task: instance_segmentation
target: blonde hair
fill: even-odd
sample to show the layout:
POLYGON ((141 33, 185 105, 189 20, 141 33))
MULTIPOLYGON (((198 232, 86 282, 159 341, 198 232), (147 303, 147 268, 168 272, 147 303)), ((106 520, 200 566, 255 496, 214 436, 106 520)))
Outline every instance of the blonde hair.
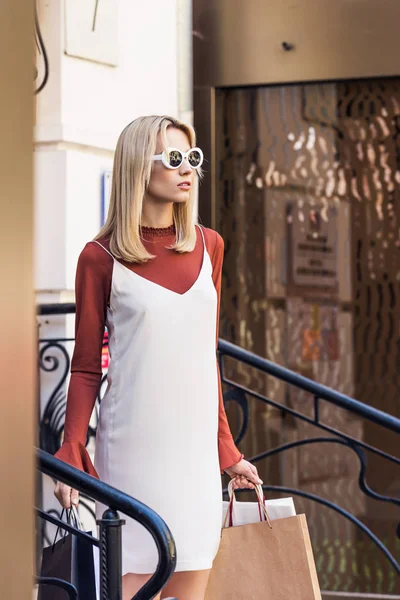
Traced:
MULTIPOLYGON (((143 263, 155 257, 146 250, 141 238, 142 212, 145 195, 150 181, 153 163, 152 158, 156 151, 157 139, 160 133, 164 149, 168 146, 166 133, 169 126, 180 130, 186 134, 192 147, 196 147, 196 136, 193 128, 170 116, 144 116, 136 119, 123 130, 119 137, 116 148, 113 169, 110 203, 106 222, 94 240, 110 237, 109 251, 117 258, 130 262, 143 263)), ((193 251, 196 243, 196 234, 193 216, 194 206, 193 190, 191 190, 188 202, 173 205, 173 217, 176 233, 176 242, 170 247, 180 253, 193 251)))

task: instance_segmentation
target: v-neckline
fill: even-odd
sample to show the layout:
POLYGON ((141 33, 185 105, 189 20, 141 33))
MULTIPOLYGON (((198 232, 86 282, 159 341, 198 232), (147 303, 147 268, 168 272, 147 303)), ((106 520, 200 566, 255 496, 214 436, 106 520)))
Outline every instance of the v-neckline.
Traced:
POLYGON ((202 275, 205 266, 206 256, 206 247, 205 240, 201 231, 200 232, 202 238, 203 246, 203 255, 202 264, 198 275, 196 279, 193 283, 188 290, 183 293, 179 293, 153 281, 144 277, 133 271, 127 267, 122 263, 113 257, 113 262, 119 264, 124 269, 135 276, 137 278, 143 281, 175 295, 180 297, 184 297, 193 290, 198 283, 202 275))

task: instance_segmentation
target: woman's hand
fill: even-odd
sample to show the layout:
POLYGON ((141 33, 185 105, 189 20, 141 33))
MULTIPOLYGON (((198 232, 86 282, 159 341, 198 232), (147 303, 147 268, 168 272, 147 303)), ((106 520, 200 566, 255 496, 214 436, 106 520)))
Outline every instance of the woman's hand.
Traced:
POLYGON ((72 504, 77 507, 79 500, 79 491, 72 488, 66 484, 58 481, 55 487, 54 494, 64 509, 70 509, 72 504))
POLYGON ((225 469, 225 472, 234 480, 232 486, 233 489, 241 489, 245 488, 254 489, 255 485, 253 484, 263 484, 262 480, 259 478, 257 468, 246 460, 243 459, 237 463, 229 468, 225 469))

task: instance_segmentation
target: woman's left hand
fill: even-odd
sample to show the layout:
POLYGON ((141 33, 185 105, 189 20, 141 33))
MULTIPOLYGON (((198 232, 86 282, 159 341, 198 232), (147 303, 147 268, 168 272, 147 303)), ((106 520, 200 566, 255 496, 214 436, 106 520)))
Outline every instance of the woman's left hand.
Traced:
POLYGON ((257 468, 245 459, 242 460, 228 468, 225 469, 225 471, 234 481, 232 485, 233 489, 241 489, 245 488, 254 489, 254 484, 263 484, 262 480, 259 478, 257 468))

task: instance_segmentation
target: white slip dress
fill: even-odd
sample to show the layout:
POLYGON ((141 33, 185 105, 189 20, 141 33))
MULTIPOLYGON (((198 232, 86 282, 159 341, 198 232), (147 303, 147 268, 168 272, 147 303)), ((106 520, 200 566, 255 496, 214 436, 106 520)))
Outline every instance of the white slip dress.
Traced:
MULTIPOLYGON (((110 361, 107 380, 107 389, 101 404, 96 440, 95 467, 101 480, 129 494, 154 509, 168 525, 175 540, 177 551, 177 572, 210 569, 220 543, 222 491, 218 452, 218 385, 215 342, 216 338, 217 295, 212 278, 212 264, 206 248, 203 231, 200 226, 204 250, 201 270, 196 281, 187 292, 180 294, 144 278, 114 259, 111 292, 106 324, 108 329, 110 361)), ((139 523, 123 515, 127 522, 122 528, 122 573, 150 574, 156 571, 158 554, 152 537, 139 523)), ((96 503, 96 518, 100 518, 106 506, 96 503)))

